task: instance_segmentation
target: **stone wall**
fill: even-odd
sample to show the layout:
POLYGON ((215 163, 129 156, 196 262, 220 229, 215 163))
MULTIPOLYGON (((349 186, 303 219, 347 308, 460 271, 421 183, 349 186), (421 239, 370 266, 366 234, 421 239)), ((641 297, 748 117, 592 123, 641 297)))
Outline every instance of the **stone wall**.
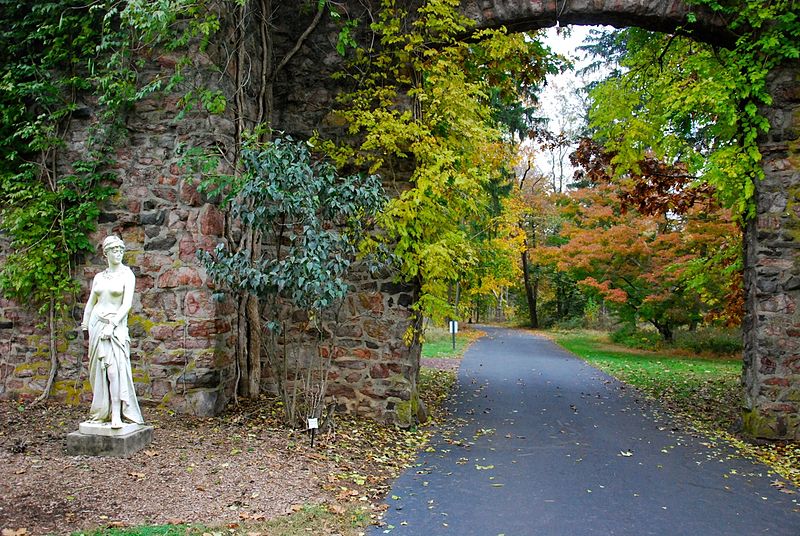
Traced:
POLYGON ((610 25, 618 28, 636 26, 652 31, 669 32, 680 26, 690 29, 698 39, 721 44, 732 44, 735 38, 727 28, 727 21, 718 14, 707 8, 678 0, 465 0, 461 2, 463 12, 478 23, 479 27, 495 27, 504 26, 510 29, 527 31, 559 25, 610 25), (695 16, 695 23, 689 24, 686 17, 691 11, 695 16))
MULTIPOLYGON (((415 300, 415 286, 398 283, 394 274, 384 273, 373 277, 366 269, 356 267, 350 277, 353 290, 346 298, 339 315, 338 327, 330 328, 330 340, 322 340, 322 353, 332 357, 328 393, 338 410, 405 425, 413 424, 426 413, 417 393, 420 347, 403 341, 413 318, 410 307, 415 300)), ((331 76, 342 68, 343 57, 335 50, 340 27, 326 16, 309 36, 297 54, 278 76, 273 87, 273 103, 272 124, 276 130, 290 135, 297 139, 307 139, 317 132, 327 137, 336 138, 345 135, 343 126, 334 113, 336 95, 343 90, 342 83, 331 76)), ((292 5, 276 5, 275 20, 282 22, 275 30, 276 63, 280 61, 282 53, 293 48, 297 36, 302 34, 308 24, 308 18, 299 17, 292 5)), ((384 177, 384 186, 390 196, 409 186, 402 177, 384 177)), ((348 16, 368 18, 364 11, 372 2, 347 2, 348 16)), ((267 390, 275 390, 265 356, 262 386, 267 390)), ((289 337, 296 342, 303 343, 302 320, 290 330, 289 337)))
MULTIPOLYGON (((211 284, 194 257, 197 248, 211 248, 232 230, 216 206, 205 199, 178 166, 180 146, 218 147, 229 159, 233 157, 240 129, 253 123, 262 109, 264 70, 292 48, 312 17, 278 1, 271 19, 274 57, 261 63, 264 41, 258 30, 259 12, 249 13, 241 34, 230 18, 208 52, 196 52, 197 66, 186 83, 221 90, 231 104, 222 116, 195 113, 175 122, 177 96, 158 96, 139 103, 127 119, 129 137, 116 154, 120 193, 105 207, 96 241, 113 232, 121 234, 129 249, 125 260, 136 272, 138 291, 129 322, 134 342, 132 361, 141 398, 202 415, 217 413, 232 395, 236 376, 235 349, 237 312, 231 303, 213 301, 211 284), (246 53, 232 58, 237 36, 246 36, 246 53), (242 98, 235 98, 237 84, 243 86, 242 98)), ((758 218, 748 224, 746 263, 747 306, 744 381, 746 392, 745 427, 756 436, 797 438, 800 433, 800 320, 796 306, 800 291, 800 175, 800 70, 796 61, 773 73, 770 82, 775 102, 769 113, 772 129, 761 142, 766 179, 757 186, 758 218)), ((420 409, 416 387, 420 347, 406 345, 402 338, 413 318, 409 311, 416 289, 397 284, 391 274, 374 279, 361 270, 353 278, 354 292, 347 298, 334 342, 324 350, 333 356, 329 393, 343 410, 410 425, 420 409)), ((303 139, 317 129, 334 136, 342 129, 331 109, 340 84, 329 77, 341 61, 335 51, 338 28, 326 17, 268 89, 273 127, 303 139)), ((683 2, 619 1, 536 2, 504 0, 470 0, 463 6, 483 26, 504 24, 523 30, 564 22, 604 22, 670 26, 686 16, 683 2)), ((40 319, 22 305, 0 300, 0 396, 37 395, 45 384, 48 366, 46 334, 36 327, 40 319)), ((56 395, 73 400, 87 397, 84 349, 76 331, 90 278, 105 265, 97 255, 79 268, 79 277, 86 285, 74 312, 75 322, 58 341, 61 366, 56 395)), ((90 101, 70 134, 65 162, 83 152, 93 107, 90 101)), ((143 76, 169 71, 178 58, 165 54, 154 59, 143 76)), ((724 40, 724 32, 716 34, 717 20, 702 19, 710 39, 724 40)), ((390 194, 407 187, 402 175, 387 177, 390 194)), ((354 18, 370 2, 348 2, 354 18)), ((292 335, 302 341, 302 329, 295 325, 292 335)), ((270 388, 269 372, 264 374, 264 387, 270 388)))
MULTIPOLYGON (((138 395, 143 402, 162 403, 177 410, 208 416, 220 412, 232 392, 234 380, 233 352, 235 315, 230 305, 212 300, 212 290, 207 276, 195 257, 198 248, 213 248, 223 237, 226 223, 222 212, 197 191, 197 186, 178 165, 183 147, 218 146, 229 156, 235 145, 236 126, 232 112, 219 116, 194 111, 177 121, 180 94, 157 94, 136 103, 125 119, 126 135, 114 153, 117 194, 102 207, 98 229, 92 238, 97 245, 112 232, 121 236, 127 248, 124 260, 137 276, 136 294, 128 322, 132 339, 131 360, 138 395)), ((0 396, 34 397, 43 390, 49 369, 48 334, 36 326, 43 320, 27 307, 4 300, 0 302, 0 396)), ((60 367, 53 395, 70 401, 87 400, 91 395, 86 377, 88 364, 79 326, 92 277, 107 265, 98 253, 77 268, 76 278, 82 283, 82 291, 72 311, 72 322, 67 322, 59 334, 58 345, 60 367)), ((199 86, 219 89, 230 99, 233 94, 232 77, 220 76, 220 55, 230 46, 231 32, 222 30, 220 43, 206 51, 192 50, 196 68, 187 78, 183 91, 199 86)), ((73 118, 66 148, 60 156, 61 162, 71 162, 84 156, 90 131, 96 121, 94 101, 86 99, 79 115, 73 118)), ((140 72, 141 78, 168 77, 180 57, 174 53, 155 56, 140 72)))
MULTIPOLYGON (((232 160, 239 128, 253 127, 258 115, 260 94, 272 101, 273 128, 302 139, 319 130, 330 132, 342 127, 330 119, 338 84, 329 77, 342 63, 335 49, 338 29, 326 16, 268 90, 262 94, 262 69, 278 63, 307 27, 313 16, 281 3, 274 5, 272 44, 275 56, 262 64, 263 44, 258 26, 259 11, 246 12, 245 53, 235 55, 235 13, 229 13, 217 42, 204 52, 193 51, 196 68, 183 89, 198 87, 222 90, 230 104, 222 116, 194 112, 177 121, 179 95, 156 95, 138 103, 126 119, 127 139, 115 153, 118 193, 104 208, 94 240, 98 245, 107 234, 118 233, 128 246, 124 261, 137 275, 137 290, 129 321, 132 343, 131 359, 139 399, 200 415, 218 414, 236 389, 236 300, 213 301, 213 285, 196 259, 197 249, 211 249, 233 230, 217 207, 197 191, 197 185, 178 165, 183 147, 217 147, 232 160), (233 95, 238 80, 243 85, 242 100, 233 95)), ((375 278, 362 269, 353 274, 353 292, 346 298, 333 339, 323 345, 323 352, 332 357, 329 394, 340 410, 395 422, 412 423, 424 412, 415 390, 420 348, 402 342, 410 321, 414 288, 396 283, 390 274, 375 278)), ((0 300, 0 396, 36 397, 45 385, 49 367, 47 334, 34 326, 41 320, 22 305, 0 300)), ((59 339, 59 352, 60 368, 53 396, 73 401, 88 400, 91 396, 86 376, 88 365, 78 327, 92 277, 106 265, 99 253, 78 268, 83 290, 73 312, 74 322, 59 339)), ((93 103, 87 101, 82 120, 71 130, 64 161, 72 161, 84 153, 88 131, 95 119, 93 103)), ((168 75, 180 56, 166 53, 149 63, 142 76, 168 75)), ((301 320, 289 330, 290 343, 306 344, 301 320)), ((267 358, 263 356, 263 388, 274 389, 267 358)))
POLYGON ((800 439, 800 311, 797 306, 800 299, 800 62, 794 61, 773 72, 769 79, 769 87, 774 100, 772 108, 766 111, 772 128, 760 142, 765 178, 756 187, 757 218, 749 222, 746 231, 745 277, 746 303, 744 363, 743 382, 745 389, 744 427, 752 436, 770 438, 800 439))

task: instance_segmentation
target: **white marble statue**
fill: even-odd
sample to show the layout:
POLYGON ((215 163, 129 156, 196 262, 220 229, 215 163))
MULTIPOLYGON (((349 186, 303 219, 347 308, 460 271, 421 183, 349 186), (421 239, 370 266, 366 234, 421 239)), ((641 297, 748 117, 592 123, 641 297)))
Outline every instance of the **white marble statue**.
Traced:
POLYGON ((102 246, 109 267, 94 277, 89 298, 85 307, 81 328, 89 333, 89 378, 93 393, 89 423, 109 423, 112 429, 121 429, 124 422, 142 424, 143 420, 134 388, 130 360, 130 340, 127 325, 128 313, 132 304, 136 278, 130 268, 122 263, 125 246, 119 237, 112 235, 104 240, 102 246))

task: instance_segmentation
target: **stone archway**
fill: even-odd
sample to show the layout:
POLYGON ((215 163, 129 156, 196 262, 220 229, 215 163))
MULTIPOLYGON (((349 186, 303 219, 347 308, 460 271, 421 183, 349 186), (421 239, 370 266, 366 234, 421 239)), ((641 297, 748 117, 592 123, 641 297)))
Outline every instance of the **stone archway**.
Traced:
MULTIPOLYGON (((104 211, 98 236, 119 231, 128 244, 142 289, 133 309, 137 382, 145 398, 185 411, 202 414, 218 413, 232 395, 235 378, 236 312, 228 305, 213 301, 206 275, 193 255, 198 247, 210 248, 225 235, 226 220, 179 171, 179 146, 215 143, 232 152, 241 116, 258 116, 256 102, 244 101, 239 115, 232 110, 221 116, 191 115, 179 125, 171 121, 178 97, 163 101, 152 99, 140 102, 128 120, 129 142, 118 156, 120 194, 115 204, 104 211)), ((746 262, 747 315, 745 325, 744 382, 746 389, 744 424, 750 435, 772 438, 800 438, 800 267, 800 61, 791 61, 779 67, 768 77, 774 104, 766 112, 772 128, 760 141, 766 179, 757 185, 758 216, 748 224, 746 262)), ((387 278, 360 280, 346 307, 351 318, 343 322, 343 344, 336 348, 331 394, 350 411, 390 421, 412 421, 417 407, 416 381, 420 351, 402 344, 415 289, 387 278)), ((529 30, 562 24, 605 24, 671 31, 685 22, 689 7, 680 0, 463 0, 463 11, 484 27, 504 25, 516 30, 529 30)), ((324 123, 337 89, 329 77, 340 61, 325 31, 316 31, 277 82, 271 123, 279 130, 307 135, 324 123)), ((42 386, 37 346, 45 339, 33 328, 37 321, 20 306, 0 299, 0 396, 34 392, 42 386)), ((199 79, 233 96, 238 80, 220 78, 217 65, 239 65, 221 54, 239 39, 232 26, 202 58, 209 70, 195 73, 199 79)), ((309 23, 291 3, 276 3, 274 47, 290 49, 309 23)), ((732 41, 723 21, 701 9, 692 28, 694 37, 723 45, 732 41)), ((76 365, 62 370, 65 393, 80 375, 81 346, 75 342, 62 354, 62 362, 76 365)), ((88 119, 74 121, 70 150, 78 152, 91 123, 88 119)), ((167 53, 155 59, 153 72, 176 63, 167 53)), ((262 46, 256 30, 247 42, 255 58, 262 46)), ((263 65, 253 63, 251 81, 260 78, 263 65)), ((347 0, 355 13, 363 9, 364 0, 347 0)), ((81 269, 90 276, 98 258, 81 269)))
MULTIPOLYGON (((744 353, 743 386, 745 390, 743 424, 745 432, 752 436, 776 439, 800 439, 800 312, 796 309, 800 294, 800 122, 800 61, 786 61, 769 75, 768 86, 774 104, 762 110, 770 122, 770 129, 759 141, 765 177, 756 187, 757 216, 747 223, 745 237, 745 276, 746 314, 744 324, 744 353)), ((676 0, 468 0, 462 3, 464 12, 484 27, 502 26, 520 30, 530 30, 562 24, 606 24, 619 27, 636 26, 655 31, 672 31, 682 26, 690 30, 695 39, 722 45, 730 44, 733 40, 723 20, 712 13, 676 0), (685 15, 691 11, 695 12, 698 21, 687 28, 685 15)))

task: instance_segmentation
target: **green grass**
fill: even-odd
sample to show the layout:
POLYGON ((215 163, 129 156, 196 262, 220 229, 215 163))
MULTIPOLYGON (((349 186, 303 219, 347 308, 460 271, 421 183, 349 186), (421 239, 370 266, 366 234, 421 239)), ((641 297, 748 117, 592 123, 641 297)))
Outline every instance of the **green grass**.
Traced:
POLYGON ((453 349, 452 336, 445 328, 427 328, 424 336, 421 354, 422 358, 457 358, 462 356, 471 342, 483 334, 478 331, 470 329, 462 330, 456 335, 456 340, 455 349, 453 349))
POLYGON ((193 528, 186 525, 162 525, 158 526, 141 526, 130 528, 108 528, 100 529, 90 532, 74 532, 71 536, 185 536, 188 534, 202 534, 204 527, 193 528))
POLYGON ((668 352, 625 351, 611 347, 605 335, 595 332, 579 331, 553 334, 559 344, 598 368, 658 399, 671 410, 680 414, 705 423, 712 423, 722 429, 729 429, 735 424, 741 405, 741 393, 740 380, 742 365, 741 358, 701 358, 682 355, 672 355, 668 352))
POLYGON ((370 520, 368 510, 357 505, 348 504, 343 506, 304 505, 291 515, 274 518, 266 522, 228 525, 224 527, 210 527, 199 524, 183 525, 140 526, 127 528, 104 528, 89 532, 74 532, 71 536, 201 536, 205 534, 216 536, 242 536, 256 534, 264 536, 276 534, 283 536, 306 536, 310 534, 339 534, 343 536, 354 536, 363 532, 370 520))

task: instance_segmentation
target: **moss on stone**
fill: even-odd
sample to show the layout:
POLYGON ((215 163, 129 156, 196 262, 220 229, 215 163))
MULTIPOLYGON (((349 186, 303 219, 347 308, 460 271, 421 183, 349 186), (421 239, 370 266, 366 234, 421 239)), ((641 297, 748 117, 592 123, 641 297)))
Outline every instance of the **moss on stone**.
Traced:
POLYGON ((39 368, 45 368, 49 370, 50 365, 49 361, 34 361, 36 362, 23 363, 15 366, 14 371, 14 375, 18 375, 24 372, 32 372, 35 376, 39 368))
POLYGON ((171 402, 175 395, 174 391, 169 391, 165 393, 158 405, 159 409, 167 409, 165 410, 173 409, 171 406, 171 402))
MULTIPOLYGON (((800 137, 792 140, 788 141, 788 161, 795 169, 800 168, 800 137)), ((793 113, 792 124, 794 128, 800 128, 800 108, 796 108, 793 113)))
POLYGON ((427 420, 427 412, 416 388, 412 392, 409 400, 401 400, 396 402, 395 411, 397 417, 396 424, 403 428, 409 428, 427 420))
POLYGON ((782 397, 783 400, 789 402, 800 402, 800 387, 791 388, 784 393, 782 397))
POLYGON ((742 416, 743 432, 747 435, 751 437, 769 439, 777 439, 778 421, 774 416, 764 415, 755 410, 744 410, 742 416))
POLYGON ((146 317, 140 315, 130 314, 128 320, 129 326, 136 326, 141 327, 148 334, 150 330, 156 323, 146 317))
POLYGON ((397 425, 405 428, 410 427, 416 424, 416 420, 415 418, 419 405, 419 398, 416 392, 414 392, 409 400, 401 401, 398 402, 395 409, 397 417, 397 425))
POLYGON ((800 439, 800 415, 774 414, 765 414, 755 410, 744 410, 742 413, 742 431, 751 437, 762 439, 784 439, 795 440, 800 439))
POLYGON ((49 345, 47 341, 45 341, 44 337, 40 335, 29 335, 27 338, 27 344, 35 349, 32 355, 34 357, 49 357, 49 345))
POLYGON ((56 352, 60 354, 67 353, 69 350, 69 340, 62 336, 60 336, 56 343, 56 352))
POLYGON ((140 383, 149 384, 151 381, 149 370, 145 368, 139 367, 132 367, 132 375, 134 383, 140 383))
POLYGON ((71 405, 78 405, 81 401, 83 393, 90 391, 90 386, 88 385, 88 381, 80 384, 76 387, 75 382, 70 380, 63 380, 54 382, 53 389, 53 393, 63 395, 65 403, 71 405))

